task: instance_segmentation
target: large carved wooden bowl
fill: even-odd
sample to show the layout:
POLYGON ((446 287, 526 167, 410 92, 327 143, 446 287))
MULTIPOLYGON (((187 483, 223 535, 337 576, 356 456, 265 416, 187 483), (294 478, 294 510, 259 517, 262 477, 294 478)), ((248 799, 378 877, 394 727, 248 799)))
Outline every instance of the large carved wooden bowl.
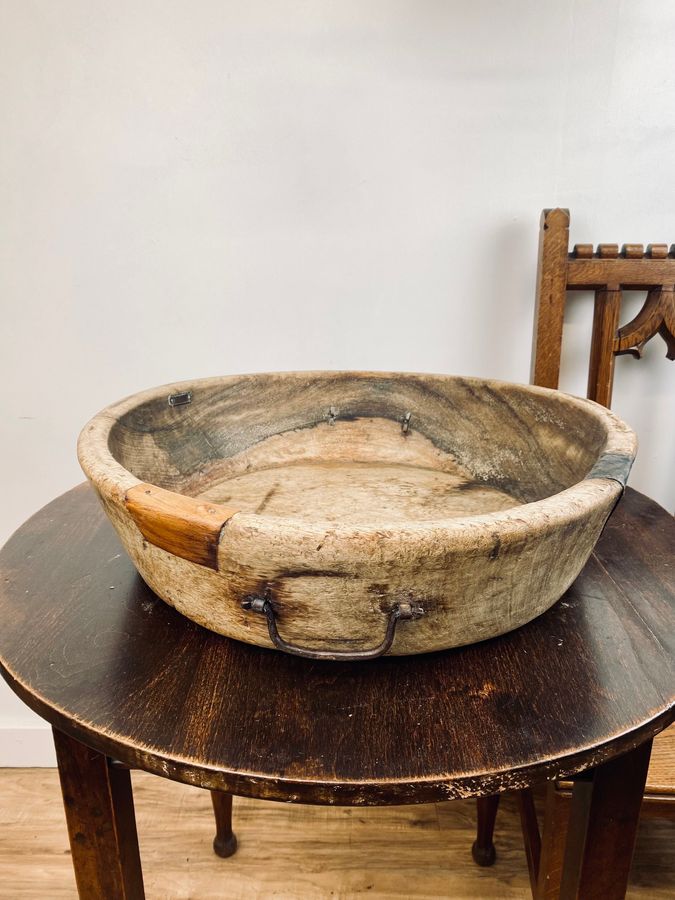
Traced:
POLYGON ((100 412, 80 433, 79 459, 142 577, 159 596, 200 625, 239 640, 314 657, 340 659, 433 651, 490 638, 529 622, 558 600, 582 568, 622 492, 636 449, 634 432, 602 406, 555 391, 486 380, 433 375, 323 372, 246 375, 176 384, 137 394, 100 412))

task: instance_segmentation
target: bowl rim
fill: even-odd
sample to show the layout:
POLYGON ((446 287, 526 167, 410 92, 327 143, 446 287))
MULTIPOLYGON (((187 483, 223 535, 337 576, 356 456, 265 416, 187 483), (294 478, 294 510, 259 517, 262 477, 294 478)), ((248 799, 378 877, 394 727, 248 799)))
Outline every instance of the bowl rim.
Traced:
MULTIPOLYGON (((553 530, 562 524, 580 519, 590 509, 608 502, 608 497, 613 495, 617 501, 622 494, 637 450, 637 435, 626 423, 607 408, 593 401, 555 389, 496 379, 440 373, 402 372, 336 369, 332 370, 298 370, 248 373, 192 379, 168 383, 134 393, 105 407, 85 424, 80 433, 77 446, 78 458, 84 473, 102 494, 123 503, 129 489, 142 484, 158 487, 135 476, 114 457, 109 446, 110 432, 120 417, 143 403, 184 391, 213 387, 251 377, 309 378, 347 376, 380 379, 397 378, 458 380, 477 384, 521 389, 534 396, 560 396, 591 413, 605 428, 606 442, 595 463, 584 478, 567 488, 543 498, 493 512, 392 524, 309 522, 291 517, 263 515, 234 509, 224 524, 223 531, 239 530, 261 541, 267 535, 276 537, 285 532, 291 537, 321 535, 329 529, 337 539, 350 545, 368 536, 380 544, 394 537, 399 541, 408 539, 418 547, 443 535, 448 539, 468 538, 474 532, 472 546, 482 545, 481 534, 494 543, 494 533, 531 531, 533 516, 543 531, 553 530)), ((180 499, 190 496, 171 489, 168 493, 180 499)))

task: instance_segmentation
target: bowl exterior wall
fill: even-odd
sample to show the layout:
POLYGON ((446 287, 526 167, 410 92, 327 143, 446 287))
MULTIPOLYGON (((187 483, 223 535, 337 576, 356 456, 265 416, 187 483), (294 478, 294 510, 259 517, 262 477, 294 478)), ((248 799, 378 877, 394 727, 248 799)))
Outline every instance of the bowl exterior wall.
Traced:
POLYGON ((97 492, 129 555, 151 589, 182 614, 205 627, 232 638, 264 647, 272 647, 264 617, 242 608, 242 600, 251 594, 271 598, 282 638, 298 646, 343 651, 366 649, 382 641, 390 608, 399 601, 413 601, 424 608, 423 618, 399 623, 390 655, 415 654, 441 650, 498 636, 524 624, 544 612, 562 596, 584 566, 620 494, 622 488, 610 479, 591 481, 587 498, 575 499, 564 521, 550 520, 544 510, 539 522, 517 520, 493 528, 488 520, 472 534, 427 533, 419 543, 401 540, 395 533, 380 535, 368 552, 359 553, 352 569, 334 554, 321 555, 320 543, 307 555, 290 534, 271 547, 257 534, 224 529, 219 556, 219 571, 180 558, 145 541, 117 491, 97 492))

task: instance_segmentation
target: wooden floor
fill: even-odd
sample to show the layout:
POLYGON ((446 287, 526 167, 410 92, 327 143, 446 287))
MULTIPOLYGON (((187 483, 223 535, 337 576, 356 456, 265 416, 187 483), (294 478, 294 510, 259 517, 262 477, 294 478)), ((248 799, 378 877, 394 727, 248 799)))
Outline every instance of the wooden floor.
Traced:
MULTIPOLYGON (((474 825, 474 804, 468 801, 386 809, 332 809, 235 800, 235 827, 241 847, 229 861, 217 858, 210 849, 213 830, 208 793, 139 772, 133 775, 147 897, 151 900, 198 900, 216 898, 352 898, 525 898, 529 896, 525 863, 514 805, 507 799, 497 823, 498 861, 492 869, 478 869, 469 857, 474 825)), ((49 769, 0 769, 0 897, 9 900, 59 900, 76 897, 56 771, 49 769)), ((648 819, 641 828, 629 896, 633 898, 672 898, 675 893, 675 825, 648 819)))

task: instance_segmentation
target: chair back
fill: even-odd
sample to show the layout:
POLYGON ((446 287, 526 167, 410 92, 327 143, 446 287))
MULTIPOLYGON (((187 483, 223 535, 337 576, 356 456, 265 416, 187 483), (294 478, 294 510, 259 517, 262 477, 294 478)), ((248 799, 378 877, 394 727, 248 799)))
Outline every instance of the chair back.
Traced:
POLYGON ((675 360, 675 245, 659 244, 625 244, 620 249, 618 244, 577 244, 569 251, 569 233, 570 215, 567 209, 557 208, 543 211, 541 220, 534 339, 531 380, 535 385, 557 388, 559 383, 564 311, 568 290, 594 290, 595 298, 587 397, 607 407, 611 405, 615 356, 630 353, 639 359, 646 343, 659 333, 666 343, 668 359, 675 360), (638 314, 620 328, 622 290, 645 290, 646 298, 638 314))

